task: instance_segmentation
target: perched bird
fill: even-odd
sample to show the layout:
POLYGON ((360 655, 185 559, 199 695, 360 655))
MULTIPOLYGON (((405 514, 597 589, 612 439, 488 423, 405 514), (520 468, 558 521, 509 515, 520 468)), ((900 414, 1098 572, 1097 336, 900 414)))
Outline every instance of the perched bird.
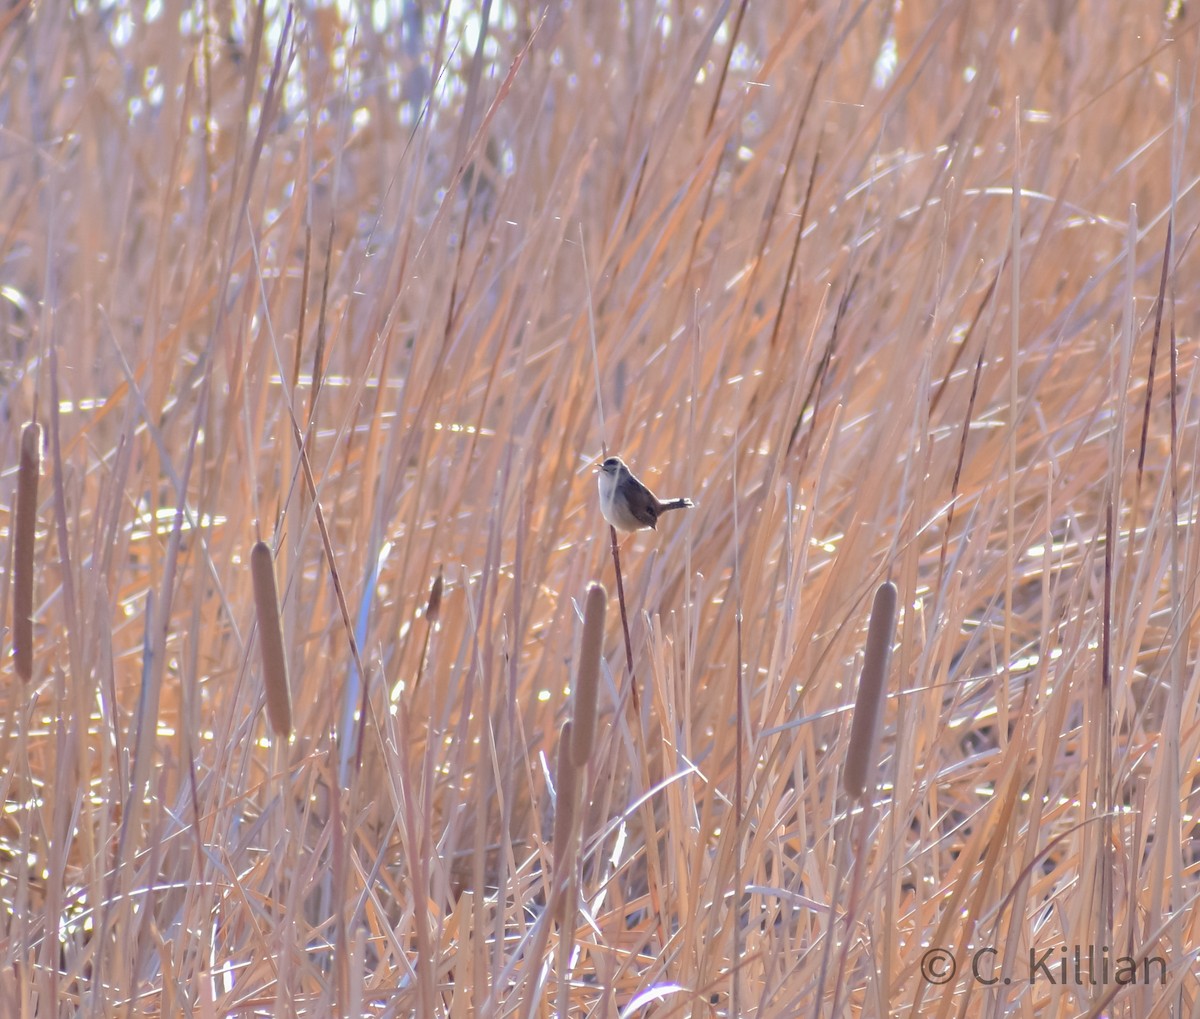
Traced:
POLYGON ((604 460, 599 469, 598 481, 601 509, 606 520, 619 531, 630 532, 642 529, 655 529, 659 516, 666 511, 693 507, 694 503, 689 498, 676 498, 668 500, 660 500, 636 477, 619 457, 611 456, 604 460))

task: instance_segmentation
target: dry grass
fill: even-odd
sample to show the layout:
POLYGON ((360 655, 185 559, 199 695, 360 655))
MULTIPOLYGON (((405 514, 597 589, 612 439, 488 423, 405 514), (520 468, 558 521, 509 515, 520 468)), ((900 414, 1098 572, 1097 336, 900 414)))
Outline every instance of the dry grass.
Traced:
MULTIPOLYGON (((7 628, 0 739, 5 814, 0 832, 0 1013, 5 1015, 388 1016, 1197 1015, 1200 714, 1195 465, 1199 456, 1196 85, 1198 11, 1167 21, 1159 4, 773 3, 494 5, 482 45, 475 20, 406 2, 387 25, 321 8, 164 2, 161 13, 17 0, 0 11, 0 303, 6 563, 19 562, 20 421, 37 419, 46 435, 34 551, 32 682, 19 681, 7 628), (636 697, 617 610, 607 614, 596 745, 582 770, 561 747, 588 583, 616 584, 591 466, 606 443, 661 493, 698 502, 620 547, 636 697), (879 729, 878 786, 860 806, 840 792, 871 592, 889 578, 899 590, 899 626, 879 729), (294 737, 271 745, 248 559, 260 536, 274 551, 294 737), (560 767, 576 771, 579 811, 556 826, 552 793, 560 767), (551 911, 556 858, 571 899, 551 911)), ((4 578, 5 628, 25 596, 4 578)))

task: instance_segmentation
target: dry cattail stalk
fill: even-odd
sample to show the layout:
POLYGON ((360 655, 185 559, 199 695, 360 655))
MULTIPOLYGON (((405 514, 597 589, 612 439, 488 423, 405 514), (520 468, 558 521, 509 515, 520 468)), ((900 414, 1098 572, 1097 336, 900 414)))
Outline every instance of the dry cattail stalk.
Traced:
POLYGON ((557 755, 555 813, 553 836, 555 871, 555 882, 559 881, 570 858, 569 848, 574 828, 579 772, 572 760, 571 746, 573 730, 572 722, 568 720, 561 728, 557 755))
POLYGON ((876 762, 878 720, 886 689, 886 682, 896 621, 897 593, 895 585, 889 581, 880 585, 876 592, 869 623, 864 662, 855 704, 846 763, 843 774, 843 788, 852 799, 860 799, 866 790, 868 777, 873 771, 876 762))
POLYGON ((292 733, 292 711, 290 687, 286 656, 284 650, 277 589, 271 548, 261 540, 252 547, 251 566, 269 723, 275 735, 286 740, 292 733))
POLYGON ((14 537, 15 547, 13 569, 13 645, 16 671, 25 681, 32 678, 33 668, 34 551, 36 532, 38 484, 41 466, 42 432, 40 424, 32 420, 23 425, 21 434, 14 537))
POLYGON ((444 584, 444 571, 439 566, 439 571, 432 585, 428 599, 425 614, 426 621, 431 625, 437 623, 439 616, 444 584))
POLYGON ((598 693, 604 629, 608 596, 603 584, 592 583, 587 590, 578 669, 575 686, 572 719, 571 761, 578 768, 584 767, 590 758, 596 742, 598 693))
POLYGON ((424 615, 426 623, 425 635, 420 656, 417 675, 412 685, 410 696, 415 696, 421 684, 427 664, 431 637, 439 618, 444 586, 444 570, 439 566, 439 571, 431 586, 424 615))

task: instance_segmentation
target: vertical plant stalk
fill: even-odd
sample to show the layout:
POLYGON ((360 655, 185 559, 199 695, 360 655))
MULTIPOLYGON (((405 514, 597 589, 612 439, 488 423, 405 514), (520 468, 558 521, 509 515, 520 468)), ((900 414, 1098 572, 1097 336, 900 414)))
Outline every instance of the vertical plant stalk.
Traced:
MULTIPOLYGON (((877 587, 869 620, 863 667, 856 697, 845 765, 842 775, 843 788, 849 799, 862 804, 866 793, 875 789, 878 757, 878 722, 886 691, 897 613, 897 589, 890 580, 877 587)), ((866 864, 866 838, 868 811, 865 807, 857 814, 850 895, 845 917, 847 928, 853 930, 866 864)), ((835 900, 831 905, 827 939, 821 965, 814 1015, 818 1014, 822 1000, 828 964, 836 940, 834 933, 838 920, 835 900)), ((831 1014, 837 1015, 843 988, 850 938, 845 936, 840 947, 831 1014)), ((840 839, 837 883, 840 888, 845 853, 840 839)), ((854 814, 846 813, 846 822, 853 822, 854 814)))
MULTIPOLYGON (((578 831, 577 825, 581 770, 574 764, 574 726, 569 719, 562 726, 557 750, 555 812, 553 832, 554 863, 548 909, 551 918, 559 923, 559 931, 556 1009, 561 1019, 567 1019, 569 1008, 569 968, 576 911, 577 887, 573 877, 578 831)), ((548 923, 544 929, 548 934, 550 927, 548 923)), ((530 995, 531 1003, 537 995, 530 995)))
POLYGON ((635 675, 631 640, 619 553, 617 533, 615 527, 610 525, 611 550, 614 563, 618 598, 621 616, 629 679, 631 702, 635 713, 640 717, 640 699, 635 675))
POLYGON ((268 720, 275 736, 285 743, 292 732, 292 707, 289 675, 284 647, 277 589, 271 548, 261 539, 252 548, 251 565, 264 683, 266 694, 268 720))
POLYGON ((559 901, 555 912, 560 928, 558 966, 557 1011, 565 1019, 569 1012, 570 968, 579 893, 577 847, 580 840, 582 813, 587 802, 583 781, 584 771, 595 748, 597 728, 597 708, 604 629, 608 596, 602 584, 592 582, 587 589, 578 668, 572 693, 572 718, 563 726, 558 756, 556 806, 554 830, 554 861, 552 898, 559 901))
MULTIPOLYGON (((598 692, 608 594, 603 585, 593 582, 587 589, 578 670, 572 690, 571 717, 561 727, 557 749, 554 783, 555 807, 552 840, 553 861, 546 890, 546 907, 525 958, 543 959, 553 924, 558 923, 556 1012, 564 1019, 568 1016, 570 1003, 570 964, 579 899, 578 852, 581 830, 583 776, 596 742, 598 692)), ((520 1019, 530 1018, 540 997, 536 993, 526 996, 520 1019)), ((507 968, 501 974, 495 986, 502 986, 507 978, 507 968)), ((493 999, 489 997, 485 1012, 492 1007, 493 999)), ((514 956, 510 968, 519 956, 514 956)))
MULTIPOLYGON (((744 953, 740 916, 744 882, 744 790, 745 724, 743 633, 743 610, 740 568, 740 520, 738 508, 737 453, 734 454, 731 501, 734 524, 734 548, 735 646, 736 661, 735 680, 735 758, 734 815, 734 893, 731 899, 732 942, 730 1008, 732 1016, 740 1015, 740 962, 744 953)), ((735 451, 740 443, 735 436, 735 451)))
POLYGON ((37 495, 41 465, 42 428, 35 420, 24 424, 21 431, 14 540, 15 546, 13 568, 13 650, 17 674, 26 681, 32 680, 33 669, 34 554, 36 537, 37 495))

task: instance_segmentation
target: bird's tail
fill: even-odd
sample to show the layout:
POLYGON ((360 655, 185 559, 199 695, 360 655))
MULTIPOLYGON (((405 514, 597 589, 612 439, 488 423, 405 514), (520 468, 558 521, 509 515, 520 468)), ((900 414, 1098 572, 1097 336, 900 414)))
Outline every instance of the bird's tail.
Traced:
POLYGON ((693 501, 687 498, 676 498, 663 501, 660 506, 660 512, 663 511, 695 507, 693 501))

